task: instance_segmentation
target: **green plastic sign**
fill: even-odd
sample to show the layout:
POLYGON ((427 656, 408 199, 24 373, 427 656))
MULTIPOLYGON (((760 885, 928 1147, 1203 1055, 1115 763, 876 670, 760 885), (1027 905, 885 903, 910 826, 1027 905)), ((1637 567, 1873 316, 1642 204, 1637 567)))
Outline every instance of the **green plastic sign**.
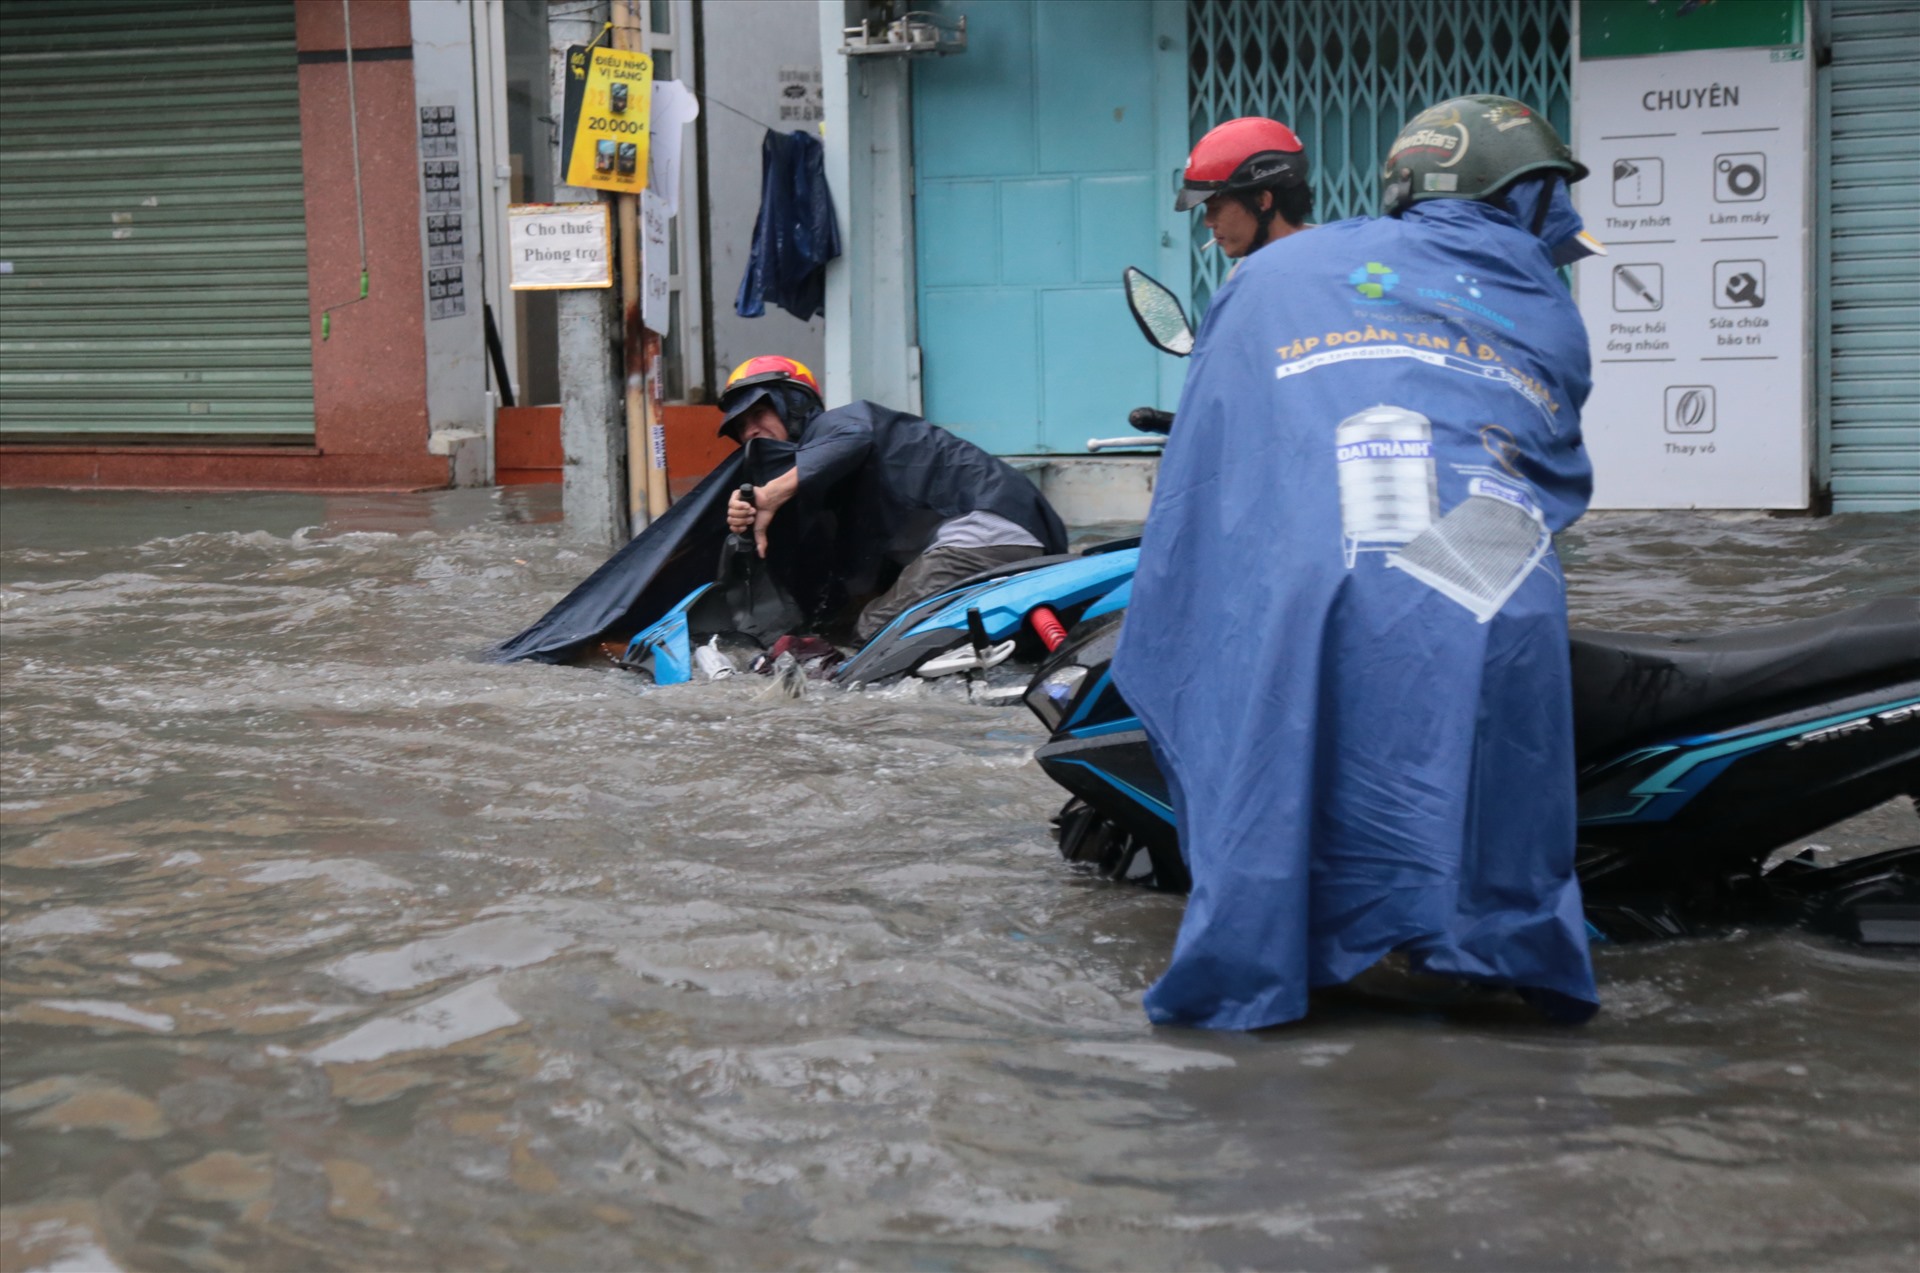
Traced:
POLYGON ((1804 0, 1584 0, 1580 7, 1580 54, 1583 60, 1726 48, 1800 46, 1804 39, 1804 0))

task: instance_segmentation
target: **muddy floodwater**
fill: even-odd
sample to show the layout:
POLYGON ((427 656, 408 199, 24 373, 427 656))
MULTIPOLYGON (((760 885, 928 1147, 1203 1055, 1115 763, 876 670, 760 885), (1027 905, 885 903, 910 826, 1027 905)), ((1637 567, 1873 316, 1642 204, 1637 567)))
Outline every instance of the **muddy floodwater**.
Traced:
MULTIPOLYGON (((1604 1011, 1577 1031, 1348 996, 1322 1003, 1305 1023, 1248 1036, 1152 1029, 1139 1000, 1168 955, 1182 901, 1079 877, 1057 858, 1046 824, 1062 797, 1028 759, 1041 735, 1025 711, 975 706, 942 685, 772 701, 756 679, 656 690, 621 672, 475 662, 473 652, 528 623, 600 560, 560 539, 553 491, 381 496, 6 493, 0 504, 0 675, 4 675, 3 974, 0 1026, 0 1269, 701 1268, 1883 1269, 1920 1266, 1920 960, 1780 931, 1597 950, 1604 1011)), ((1736 519, 1674 514, 1594 518, 1565 538, 1577 622, 1638 629, 1704 629, 1808 615, 1920 586, 1920 516, 1736 519)), ((1905 800, 1819 838, 1841 856, 1920 838, 1905 800)))

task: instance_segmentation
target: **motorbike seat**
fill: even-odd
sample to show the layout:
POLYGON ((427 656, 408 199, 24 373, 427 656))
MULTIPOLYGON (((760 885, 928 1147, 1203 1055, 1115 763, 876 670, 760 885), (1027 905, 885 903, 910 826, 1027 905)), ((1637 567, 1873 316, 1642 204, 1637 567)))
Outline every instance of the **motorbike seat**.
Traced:
POLYGON ((1577 757, 1584 764, 1631 743, 1650 742, 1688 721, 1710 726, 1710 719, 1747 703, 1756 705, 1846 683, 1920 678, 1920 597, 1888 597, 1833 615, 1699 637, 1575 630, 1571 634, 1577 757))

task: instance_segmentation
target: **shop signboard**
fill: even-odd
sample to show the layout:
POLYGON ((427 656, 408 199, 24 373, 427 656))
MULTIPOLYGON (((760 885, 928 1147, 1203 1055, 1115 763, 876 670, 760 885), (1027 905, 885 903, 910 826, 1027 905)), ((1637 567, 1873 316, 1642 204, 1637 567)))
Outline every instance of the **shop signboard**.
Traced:
POLYGON ((1583 418, 1596 475, 1595 508, 1805 508, 1811 462, 1808 255, 1811 75, 1797 18, 1799 8, 1765 1, 1746 16, 1780 11, 1776 22, 1731 27, 1726 38, 1792 40, 1772 47, 1704 48, 1678 7, 1587 6, 1575 83, 1575 151, 1593 174, 1575 190, 1586 225, 1610 250, 1577 266, 1577 290, 1593 353, 1595 388, 1583 418))

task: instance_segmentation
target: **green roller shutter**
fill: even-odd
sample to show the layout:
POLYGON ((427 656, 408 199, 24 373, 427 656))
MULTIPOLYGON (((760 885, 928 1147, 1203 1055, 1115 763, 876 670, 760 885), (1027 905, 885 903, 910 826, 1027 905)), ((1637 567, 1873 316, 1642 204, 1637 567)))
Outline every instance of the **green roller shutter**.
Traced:
POLYGON ((313 397, 294 0, 158 3, 153 0, 0 0, 0 263, 0 440, 65 439, 311 441, 313 397))
POLYGON ((1829 131, 1825 161, 1828 189, 1826 318, 1831 327, 1823 397, 1827 410, 1828 470, 1835 512, 1920 508, 1920 141, 1916 141, 1916 120, 1920 120, 1920 0, 1833 0, 1830 9, 1829 131))

